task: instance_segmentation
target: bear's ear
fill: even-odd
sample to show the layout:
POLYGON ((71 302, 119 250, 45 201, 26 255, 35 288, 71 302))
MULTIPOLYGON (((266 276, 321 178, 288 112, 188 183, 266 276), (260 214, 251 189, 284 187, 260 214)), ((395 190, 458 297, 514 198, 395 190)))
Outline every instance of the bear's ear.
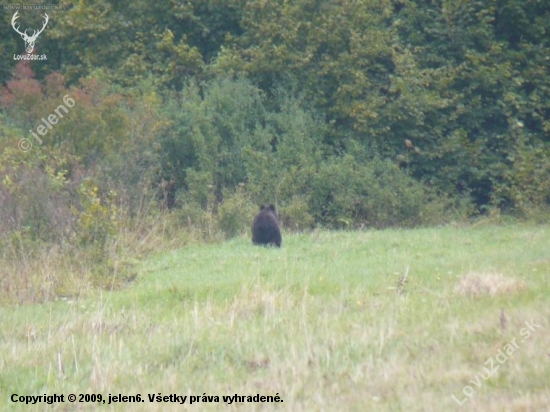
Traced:
POLYGON ((266 207, 266 205, 263 205, 263 204, 259 206, 259 210, 261 211, 265 209, 266 207))
POLYGON ((276 212, 275 206, 272 204, 270 204, 269 207, 269 209, 273 211, 274 212, 276 212))

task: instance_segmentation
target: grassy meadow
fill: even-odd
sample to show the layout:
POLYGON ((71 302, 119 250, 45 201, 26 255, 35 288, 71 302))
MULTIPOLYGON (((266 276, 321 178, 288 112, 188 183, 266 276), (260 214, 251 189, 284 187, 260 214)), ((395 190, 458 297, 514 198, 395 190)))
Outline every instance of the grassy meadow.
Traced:
POLYGON ((550 407, 550 226, 529 224, 479 225, 419 229, 346 232, 319 231, 284 236, 282 249, 253 247, 248 236, 217 244, 197 244, 155 255, 138 265, 136 280, 120 291, 94 292, 81 299, 68 297, 51 303, 1 307, 0 410, 51 410, 45 403, 32 406, 10 402, 11 395, 72 394, 101 394, 107 403, 61 403, 53 405, 54 410, 208 411, 213 410, 324 411, 547 411, 550 407), (222 395, 279 395, 284 402, 224 404, 222 395), (194 404, 150 403, 147 394, 199 396, 194 404), (514 339, 517 347, 490 376, 483 370, 492 368, 488 361, 514 339), (108 404, 108 394, 141 395, 145 402, 108 404), (520 332, 531 319, 537 326, 528 338, 520 332), (203 403, 202 395, 219 396, 219 403, 203 403))

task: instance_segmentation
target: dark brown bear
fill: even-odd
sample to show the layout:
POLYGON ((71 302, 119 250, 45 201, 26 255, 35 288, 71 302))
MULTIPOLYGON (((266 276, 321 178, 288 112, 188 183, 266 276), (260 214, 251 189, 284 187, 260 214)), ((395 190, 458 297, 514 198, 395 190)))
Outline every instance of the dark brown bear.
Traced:
POLYGON ((262 205, 259 212, 254 219, 252 225, 252 241, 254 245, 270 245, 280 247, 282 242, 281 233, 277 213, 274 205, 262 205))

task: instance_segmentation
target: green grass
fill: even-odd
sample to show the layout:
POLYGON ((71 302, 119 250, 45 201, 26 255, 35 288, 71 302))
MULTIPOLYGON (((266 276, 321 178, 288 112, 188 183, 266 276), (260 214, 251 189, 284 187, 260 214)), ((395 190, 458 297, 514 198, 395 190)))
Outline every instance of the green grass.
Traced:
POLYGON ((348 232, 317 231, 309 234, 284 236, 283 249, 254 248, 246 237, 215 245, 196 245, 154 256, 140 266, 137 280, 124 290, 100 293, 81 299, 69 299, 47 304, 1 308, 0 351, 0 409, 44 410, 46 405, 30 406, 10 403, 11 394, 29 395, 74 393, 140 395, 147 401, 139 404, 98 405, 69 403, 53 405, 58 410, 194 410, 365 411, 543 411, 550 403, 550 226, 515 225, 348 232), (461 295, 456 287, 468 273, 488 279, 497 274, 510 282, 508 291, 498 294, 461 295), (498 370, 478 387, 470 382, 513 337, 520 346, 498 370), (167 404, 148 402, 147 394, 218 395, 221 403, 167 404), (280 395, 284 403, 223 404, 222 395, 259 395, 280 395), (530 319, 542 326, 522 343, 520 331, 530 319), (450 396, 462 400, 464 386, 471 385, 474 393, 461 408, 450 396))

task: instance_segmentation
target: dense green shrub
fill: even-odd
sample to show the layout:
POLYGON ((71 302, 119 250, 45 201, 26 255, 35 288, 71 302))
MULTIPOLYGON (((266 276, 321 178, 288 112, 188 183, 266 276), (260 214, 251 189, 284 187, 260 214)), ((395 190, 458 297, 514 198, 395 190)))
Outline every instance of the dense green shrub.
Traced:
POLYGON ((357 163, 350 155, 340 158, 336 158, 321 166, 311 183, 310 200, 310 209, 316 218, 317 222, 334 227, 349 228, 361 226, 380 228, 390 226, 413 226, 428 223, 442 223, 446 210, 453 203, 437 196, 433 190, 409 176, 394 163, 389 161, 375 158, 364 164, 357 163))
POLYGON ((249 233, 252 220, 257 210, 257 209, 242 190, 239 188, 234 192, 224 191, 224 198, 218 209, 218 216, 219 226, 227 238, 234 237, 245 233, 249 233))
POLYGON ((313 228, 314 226, 315 220, 310 212, 307 200, 304 196, 296 195, 283 207, 282 206, 278 212, 280 221, 285 229, 293 231, 301 231, 313 228))
POLYGON ((210 185, 217 201, 221 201, 223 189, 233 189, 245 180, 249 152, 270 152, 270 136, 264 132, 265 110, 263 106, 261 92, 248 81, 240 79, 234 81, 227 79, 220 79, 200 86, 192 83, 185 87, 180 98, 172 96, 168 99, 166 112, 170 126, 162 140, 161 151, 164 179, 175 181, 175 190, 190 191, 192 197, 201 196, 195 200, 205 206, 206 199, 205 188, 210 185))
POLYGON ((183 92, 184 99, 179 103, 171 97, 168 102, 171 127, 161 147, 164 177, 174 182, 178 194, 188 204, 194 204, 215 214, 218 227, 229 237, 237 235, 250 225, 247 204, 276 203, 280 207, 282 223, 292 230, 303 230, 319 224, 333 228, 407 226, 448 221, 447 211, 453 208, 466 210, 448 195, 436 195, 435 190, 413 178, 395 162, 379 159, 353 138, 348 141, 348 155, 333 154, 333 148, 325 144, 327 126, 307 104, 288 95, 285 90, 278 90, 274 99, 267 104, 265 97, 245 79, 223 79, 200 85, 190 84, 183 92))

